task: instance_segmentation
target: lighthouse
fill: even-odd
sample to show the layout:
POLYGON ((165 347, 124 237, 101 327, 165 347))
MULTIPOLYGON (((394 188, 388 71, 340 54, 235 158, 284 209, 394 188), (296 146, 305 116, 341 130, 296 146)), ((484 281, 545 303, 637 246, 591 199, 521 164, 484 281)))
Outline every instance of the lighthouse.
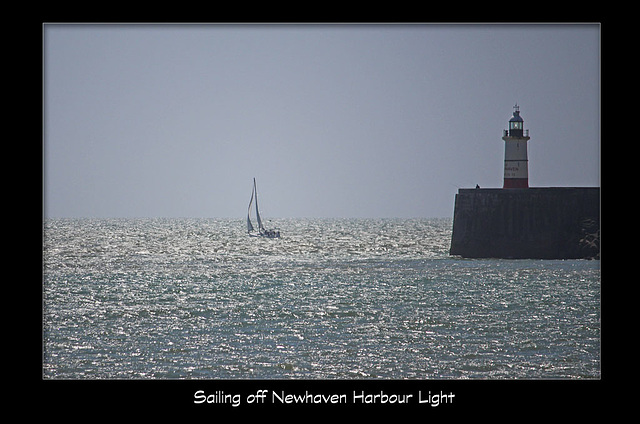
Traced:
POLYGON ((600 187, 528 187, 528 172, 527 143, 530 139, 528 130, 524 130, 524 122, 516 103, 508 129, 504 131, 505 152, 504 183, 503 188, 460 188, 455 198, 450 254, 468 258, 543 259, 600 259, 600 187))
POLYGON ((524 130, 523 119, 520 115, 519 105, 515 104, 513 115, 509 122, 508 130, 504 130, 504 134, 502 138, 505 142, 504 181, 503 188, 528 188, 528 166, 527 143, 530 138, 528 134, 530 130, 526 130, 526 136, 524 130))

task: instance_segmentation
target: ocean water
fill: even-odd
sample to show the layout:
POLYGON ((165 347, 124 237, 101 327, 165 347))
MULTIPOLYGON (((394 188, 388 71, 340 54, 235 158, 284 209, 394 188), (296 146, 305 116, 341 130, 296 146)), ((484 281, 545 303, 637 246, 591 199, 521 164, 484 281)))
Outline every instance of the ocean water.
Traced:
POLYGON ((282 239, 249 238, 243 220, 219 219, 47 219, 44 223, 43 264, 43 379, 550 379, 601 378, 601 297, 600 262, 583 260, 475 260, 449 256, 452 219, 274 219, 267 226, 280 228, 282 239))

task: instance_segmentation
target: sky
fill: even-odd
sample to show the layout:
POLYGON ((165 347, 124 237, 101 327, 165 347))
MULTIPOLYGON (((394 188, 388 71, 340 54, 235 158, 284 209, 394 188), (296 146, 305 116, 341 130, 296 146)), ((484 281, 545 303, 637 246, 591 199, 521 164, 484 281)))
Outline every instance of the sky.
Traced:
POLYGON ((545 25, 415 24, 254 25, 232 24, 169 25, 49 24, 43 25, 43 201, 45 218, 74 217, 148 217, 245 218, 255 176, 263 218, 396 218, 452 217, 457 188, 503 187, 504 143, 501 138, 517 102, 529 137, 529 186, 600 186, 600 26, 596 24, 545 25))

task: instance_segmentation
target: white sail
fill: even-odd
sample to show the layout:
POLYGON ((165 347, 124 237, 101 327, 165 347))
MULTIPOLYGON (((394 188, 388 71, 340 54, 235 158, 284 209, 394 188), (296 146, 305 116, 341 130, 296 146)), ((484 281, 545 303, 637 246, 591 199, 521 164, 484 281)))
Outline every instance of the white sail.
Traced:
POLYGON ((255 230, 251 222, 250 215, 251 213, 251 209, 254 197, 255 187, 255 178, 254 180, 254 189, 253 189, 248 209, 247 222, 247 231, 250 233, 255 230))
POLYGON ((262 223, 259 213, 258 204, 257 191, 255 177, 254 180, 254 187, 255 197, 256 211, 256 215, 258 224, 258 228, 260 232, 264 231, 265 229, 262 223))

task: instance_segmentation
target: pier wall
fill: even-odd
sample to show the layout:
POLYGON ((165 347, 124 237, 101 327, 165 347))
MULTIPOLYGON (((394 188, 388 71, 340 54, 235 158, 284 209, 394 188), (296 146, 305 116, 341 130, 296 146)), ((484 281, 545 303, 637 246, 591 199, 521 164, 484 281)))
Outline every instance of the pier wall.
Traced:
POLYGON ((558 259, 600 258, 600 187, 549 187, 545 188, 506 189, 460 189, 456 196, 450 254, 471 258, 513 258, 558 259))

